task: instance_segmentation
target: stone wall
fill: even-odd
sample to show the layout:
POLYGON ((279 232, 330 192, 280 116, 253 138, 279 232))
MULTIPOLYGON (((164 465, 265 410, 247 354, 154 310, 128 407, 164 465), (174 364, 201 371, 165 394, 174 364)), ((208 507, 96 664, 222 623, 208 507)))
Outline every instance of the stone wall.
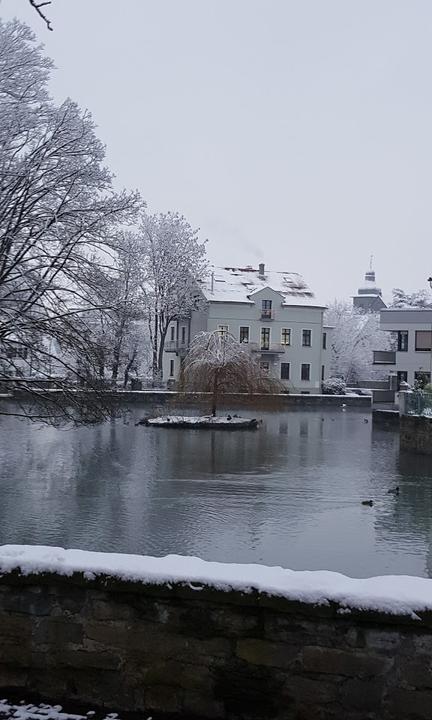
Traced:
POLYGON ((408 450, 423 454, 432 455, 432 418, 422 416, 408 415, 401 415, 400 420, 400 445, 401 449, 408 450))
POLYGON ((424 613, 417 619, 343 609, 334 604, 314 606, 256 593, 226 592, 195 585, 144 585, 100 576, 92 579, 76 572, 69 577, 50 574, 21 576, 15 569, 0 576, 0 685, 2 692, 36 693, 54 701, 66 700, 126 710, 146 712, 156 720, 162 717, 297 720, 424 720, 432 718, 432 613, 424 613))
MULTIPOLYGON (((228 393, 220 396, 218 403, 219 407, 227 409, 246 407, 253 409, 274 410, 309 407, 340 407, 343 403, 348 407, 359 407, 367 410, 371 408, 372 400, 371 396, 337 396, 333 395, 293 394, 228 393)), ((153 390, 133 391, 128 390, 116 392, 107 393, 106 400, 110 397, 117 403, 128 405, 153 405, 169 407, 196 407, 203 410, 211 408, 211 393, 183 393, 175 391, 153 390)), ((10 401, 10 399, 25 400, 27 396, 26 392, 18 389, 2 398, 0 388, 0 400, 10 401)))
MULTIPOLYGON (((371 408, 372 401, 371 396, 346 396, 301 394, 269 394, 227 393, 221 395, 218 400, 218 407, 229 409, 243 407, 266 410, 276 410, 309 407, 335 407, 340 408, 343 403, 348 407, 360 407, 367 410, 371 408)), ((121 401, 136 404, 156 404, 177 407, 188 407, 211 408, 211 393, 198 392, 194 393, 147 391, 126 391, 115 395, 121 401)))

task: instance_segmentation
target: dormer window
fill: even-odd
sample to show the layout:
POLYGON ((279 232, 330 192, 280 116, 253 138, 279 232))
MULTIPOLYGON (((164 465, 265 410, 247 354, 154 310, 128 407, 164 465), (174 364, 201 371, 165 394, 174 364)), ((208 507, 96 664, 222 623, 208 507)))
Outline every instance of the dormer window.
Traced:
POLYGON ((261 318, 264 319, 269 320, 267 319, 272 319, 272 301, 270 300, 262 300, 261 318))

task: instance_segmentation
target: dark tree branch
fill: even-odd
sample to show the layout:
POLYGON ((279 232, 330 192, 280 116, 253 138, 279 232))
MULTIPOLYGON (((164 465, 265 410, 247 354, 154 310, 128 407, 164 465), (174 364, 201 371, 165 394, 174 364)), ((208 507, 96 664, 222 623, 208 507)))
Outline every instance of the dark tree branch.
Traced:
POLYGON ((46 24, 48 30, 53 31, 53 28, 50 21, 41 9, 42 7, 51 4, 51 0, 47 0, 43 2, 36 2, 36 0, 29 0, 30 5, 33 7, 46 24))

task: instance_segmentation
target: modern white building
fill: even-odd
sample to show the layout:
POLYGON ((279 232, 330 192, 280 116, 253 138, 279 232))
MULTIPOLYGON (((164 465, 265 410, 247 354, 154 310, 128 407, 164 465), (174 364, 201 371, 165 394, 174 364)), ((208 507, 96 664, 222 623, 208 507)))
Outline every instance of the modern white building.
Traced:
POLYGON ((164 356, 164 380, 177 380, 181 364, 191 340, 199 331, 228 331, 242 343, 247 343, 252 353, 256 353, 262 370, 281 380, 291 392, 308 393, 321 393, 321 381, 328 376, 330 340, 329 336, 330 328, 324 328, 323 321, 325 306, 317 301, 301 276, 296 273, 266 271, 264 264, 260 264, 258 270, 251 267, 238 268, 232 267, 214 268, 207 280, 200 288, 206 301, 205 310, 192 313, 190 318, 172 323, 168 330, 164 356))
POLYGON ((384 366, 390 371, 397 374, 397 387, 403 380, 411 385, 422 375, 429 383, 432 375, 432 308, 413 308, 392 308, 381 310, 380 315, 380 329, 392 333, 394 347, 393 351, 374 351, 374 364, 384 366))

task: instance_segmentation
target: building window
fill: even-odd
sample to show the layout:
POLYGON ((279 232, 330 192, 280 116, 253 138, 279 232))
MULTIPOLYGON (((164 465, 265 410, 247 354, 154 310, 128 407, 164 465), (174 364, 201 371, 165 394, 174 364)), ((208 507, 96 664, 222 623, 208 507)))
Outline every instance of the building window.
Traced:
POLYGON ((398 331, 397 336, 397 350, 401 352, 405 352, 408 351, 408 331, 398 331))
POLYGON ((272 301, 270 300, 262 300, 261 318, 266 319, 271 319, 272 317, 272 301))
POLYGON ((171 336, 170 338, 171 342, 174 342, 175 338, 175 326, 171 326, 171 336))
POLYGON ((286 346, 290 346, 291 344, 291 329, 283 328, 282 327, 281 334, 281 344, 286 346))
POLYGON ((431 351, 432 347, 432 331, 415 331, 415 351, 431 351))
POLYGON ((322 365, 321 370, 321 380, 324 381, 325 377, 325 367, 326 366, 322 365))
POLYGON ((304 381, 310 381, 310 364, 302 364, 301 367, 301 380, 304 381))
POLYGON ((228 334, 229 330, 229 326, 227 325, 218 325, 218 331, 221 335, 225 336, 228 334))
POLYGON ((181 343, 183 346, 186 342, 186 327, 183 326, 181 329, 181 343))
POLYGON ((282 380, 289 380, 290 378, 290 363, 282 362, 281 365, 281 371, 280 376, 282 380))
POLYGON ((270 363, 267 361, 261 361, 260 364, 260 368, 261 372, 265 375, 268 375, 270 370, 270 363))
POLYGON ((261 340, 260 349, 263 350, 269 350, 270 348, 270 328, 261 328, 261 340))
POLYGON ((305 347, 311 347, 311 330, 306 329, 302 329, 302 346, 305 347))
POLYGON ((240 343, 248 343, 249 341, 249 327, 247 326, 240 326, 239 335, 239 339, 240 343))
POLYGON ((170 377, 173 377, 174 375, 174 361, 172 358, 170 361, 170 377))
POLYGON ((323 332, 322 339, 323 340, 322 347, 325 350, 327 347, 327 333, 325 332, 323 332))

